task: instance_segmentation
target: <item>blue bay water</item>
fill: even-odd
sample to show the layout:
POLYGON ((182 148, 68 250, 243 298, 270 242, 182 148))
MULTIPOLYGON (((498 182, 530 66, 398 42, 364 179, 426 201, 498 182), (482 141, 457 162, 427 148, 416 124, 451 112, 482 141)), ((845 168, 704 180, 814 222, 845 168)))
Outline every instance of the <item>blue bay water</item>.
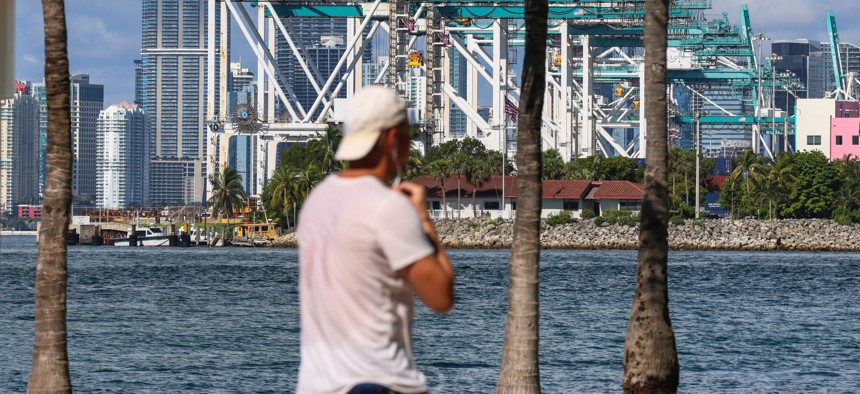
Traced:
MULTIPOLYGON (((70 248, 68 315, 70 369, 77 392, 290 392, 294 389, 299 359, 299 336, 296 250, 259 248, 132 248, 79 246, 70 248)), ((670 256, 670 306, 681 366, 681 392, 860 392, 860 253, 673 252, 670 256)), ((541 375, 543 390, 550 393, 620 392, 622 351, 635 280, 635 251, 543 251, 541 271, 541 375)), ((508 252, 503 250, 454 250, 449 252, 457 270, 457 306, 449 315, 436 315, 419 306, 414 327, 416 360, 437 393, 493 393, 500 362, 505 324, 508 252)), ((5 236, 0 237, 0 393, 25 391, 32 350, 33 289, 36 255, 35 237, 5 236)))

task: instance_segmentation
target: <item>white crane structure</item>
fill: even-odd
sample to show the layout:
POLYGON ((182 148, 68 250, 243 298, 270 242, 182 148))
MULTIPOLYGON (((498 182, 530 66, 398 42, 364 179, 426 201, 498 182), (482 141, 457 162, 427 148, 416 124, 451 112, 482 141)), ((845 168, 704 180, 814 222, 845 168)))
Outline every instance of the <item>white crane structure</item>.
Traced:
MULTIPOLYGON (((253 49, 257 66, 256 116, 263 125, 253 136, 254 188, 249 194, 259 194, 276 167, 278 142, 307 142, 338 121, 341 91, 348 98, 362 86, 362 53, 377 35, 388 43, 388 59, 372 80, 405 93, 411 69, 422 68, 427 76, 425 108, 415 112, 413 122, 423 130, 417 143, 426 148, 453 138, 448 127, 452 108, 457 108, 467 117, 467 136, 479 139, 490 149, 515 152, 515 118, 520 92, 514 73, 518 47, 524 45, 524 3, 520 0, 485 2, 381 0, 273 1, 209 0, 208 43, 215 43, 215 12, 220 13, 221 47, 208 46, 207 118, 209 122, 208 174, 227 163, 229 138, 238 134, 228 110, 229 25, 233 19, 242 33, 244 44, 253 49), (289 19, 303 17, 347 18, 347 35, 343 54, 330 74, 324 76, 309 55, 289 19), (304 108, 276 68, 276 40, 284 40, 318 96, 310 107, 304 108), (467 64, 465 92, 450 85, 450 64, 453 54, 461 55, 467 64), (490 116, 486 118, 479 114, 479 101, 489 102, 490 116), (410 54, 424 46, 420 64, 413 63, 410 54), (216 62, 220 62, 220 75, 215 76, 216 62), (274 116, 282 108, 288 116, 274 116), (219 92, 214 89, 216 80, 220 81, 219 92)), ((645 105, 639 87, 644 85, 643 55, 644 0, 550 1, 546 102, 543 112, 542 142, 545 149, 557 149, 566 161, 595 154, 641 158, 645 155, 645 105), (598 91, 609 86, 611 101, 598 91)), ((741 7, 741 27, 730 26, 726 16, 708 21, 703 13, 711 8, 708 0, 675 0, 671 8, 669 65, 671 130, 676 137, 681 127, 692 129, 692 124, 728 124, 749 130, 752 147, 768 149, 762 138, 763 133, 788 134, 791 122, 784 117, 764 116, 764 92, 788 85, 791 78, 775 74, 771 65, 765 68, 757 60, 746 6, 741 7), (708 86, 720 86, 737 93, 744 110, 730 108, 718 98, 709 97, 708 86), (675 99, 680 92, 695 98, 697 109, 675 99), (703 104, 713 112, 693 119, 703 104)))

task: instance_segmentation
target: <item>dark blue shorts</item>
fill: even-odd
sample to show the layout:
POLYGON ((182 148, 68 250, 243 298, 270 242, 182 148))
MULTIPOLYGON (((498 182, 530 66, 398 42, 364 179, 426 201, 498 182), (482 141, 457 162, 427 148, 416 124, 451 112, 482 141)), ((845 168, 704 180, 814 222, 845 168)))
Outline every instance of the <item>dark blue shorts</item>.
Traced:
POLYGON ((347 394, 402 394, 383 386, 378 384, 370 383, 363 383, 353 387, 347 394))

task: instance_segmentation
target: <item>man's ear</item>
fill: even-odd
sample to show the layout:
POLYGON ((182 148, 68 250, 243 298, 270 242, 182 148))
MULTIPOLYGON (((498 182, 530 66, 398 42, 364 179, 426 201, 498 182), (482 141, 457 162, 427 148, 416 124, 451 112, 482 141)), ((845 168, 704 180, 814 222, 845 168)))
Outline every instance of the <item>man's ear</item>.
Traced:
POLYGON ((398 146, 397 128, 391 128, 387 130, 386 141, 388 143, 389 147, 394 147, 398 146))

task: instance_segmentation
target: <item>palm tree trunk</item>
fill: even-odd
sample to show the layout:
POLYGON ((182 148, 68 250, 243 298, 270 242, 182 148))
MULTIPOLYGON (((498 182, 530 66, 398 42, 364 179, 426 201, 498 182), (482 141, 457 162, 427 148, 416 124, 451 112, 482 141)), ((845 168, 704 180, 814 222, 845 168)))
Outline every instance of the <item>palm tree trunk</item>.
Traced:
POLYGON ((457 192, 457 215, 458 219, 462 218, 461 213, 462 215, 461 196, 461 188, 460 175, 458 175, 457 184, 458 189, 457 192))
POLYGON ((517 199, 518 203, 514 226, 514 234, 510 256, 510 272, 509 297, 505 336, 501 368, 496 393, 540 393, 539 348, 539 269, 540 249, 541 173, 542 161, 540 145, 541 116, 544 104, 548 0, 525 0, 525 21, 526 31, 519 116, 516 159, 518 171, 517 199))
POLYGON ((66 236, 70 220, 72 159, 71 138, 70 88, 66 22, 63 0, 43 0, 45 39, 45 73, 48 117, 47 136, 47 171, 42 223, 40 230, 35 286, 35 330, 31 372, 28 379, 28 393, 71 393, 72 388, 70 378, 67 348, 66 302, 67 292, 67 255, 66 236))
POLYGON ((440 179, 440 183, 442 191, 442 197, 443 203, 442 207, 445 219, 448 219, 448 214, 446 196, 446 191, 444 185, 444 177, 440 179))
POLYGON ((666 94, 666 66, 667 32, 669 0, 647 0, 645 23, 645 94, 647 130, 645 185, 641 218, 636 286, 625 344, 623 364, 624 368, 622 387, 625 393, 676 393, 679 381, 679 367, 673 330, 669 315, 667 271, 668 243, 667 103, 666 94))
POLYGON ((689 196, 688 172, 686 168, 684 171, 685 181, 684 185, 685 189, 685 204, 689 206, 690 205, 689 196))

